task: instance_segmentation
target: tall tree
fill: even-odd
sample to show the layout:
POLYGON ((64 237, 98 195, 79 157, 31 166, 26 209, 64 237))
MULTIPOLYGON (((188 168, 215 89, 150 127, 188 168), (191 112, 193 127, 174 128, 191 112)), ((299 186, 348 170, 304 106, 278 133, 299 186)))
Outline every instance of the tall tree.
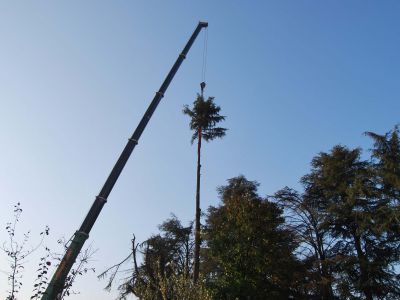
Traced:
POLYGON ((210 207, 206 224, 207 259, 210 266, 207 273, 207 280, 216 292, 216 299, 305 299, 296 288, 296 283, 301 280, 300 276, 295 277, 301 267, 293 253, 296 246, 295 237, 292 232, 282 227, 284 222, 282 211, 277 205, 258 195, 256 182, 248 181, 243 175, 228 180, 228 185, 219 188, 219 192, 222 203, 217 207, 210 207))
MULTIPOLYGON (((381 246, 385 250, 388 263, 395 270, 398 270, 398 264, 400 253, 400 147, 399 128, 397 124, 392 130, 384 134, 379 134, 372 132, 366 132, 366 135, 372 138, 374 142, 373 148, 371 149, 372 155, 372 170, 375 177, 376 189, 379 196, 377 200, 374 217, 374 223, 379 225, 376 231, 380 236, 381 246)), ((388 292, 390 298, 397 293, 389 294, 394 290, 400 291, 400 284, 393 284, 390 289, 387 289, 383 292, 388 292)), ((392 272, 388 279, 395 282, 399 282, 400 276, 397 271, 397 279, 392 272)))
POLYGON ((332 248, 335 253, 335 268, 341 279, 337 286, 337 291, 341 298, 346 299, 362 298, 367 300, 378 299, 392 299, 400 296, 396 276, 393 270, 393 264, 398 260, 398 251, 393 243, 388 243, 387 235, 382 229, 382 217, 378 218, 380 206, 382 195, 377 187, 376 178, 369 162, 361 159, 361 149, 351 149, 341 146, 336 146, 328 153, 321 153, 313 159, 311 172, 302 178, 309 188, 320 198, 319 204, 325 212, 323 226, 337 241, 332 248))
POLYGON ((194 272, 193 277, 195 282, 197 281, 199 276, 200 254, 200 246, 201 242, 200 231, 200 219, 201 215, 200 202, 200 190, 201 148, 202 140, 208 142, 218 138, 222 138, 226 133, 227 128, 217 127, 217 124, 225 119, 225 117, 220 115, 220 107, 214 103, 214 97, 209 97, 206 101, 203 94, 205 83, 201 82, 201 94, 198 94, 191 109, 188 105, 184 106, 183 113, 190 117, 190 128, 193 132, 191 142, 193 143, 197 139, 197 167, 196 190, 196 201, 195 224, 195 240, 194 263, 194 272))
POLYGON ((321 153, 312 160, 312 171, 300 180, 304 188, 303 194, 286 187, 275 194, 275 200, 284 208, 287 225, 297 232, 300 242, 300 255, 307 264, 311 263, 311 290, 316 292, 317 299, 332 299, 338 296, 342 299, 367 298, 390 299, 398 297, 399 290, 397 266, 399 259, 400 217, 400 144, 398 126, 383 135, 367 131, 366 135, 373 139, 372 160, 368 161, 361 160, 361 150, 337 146, 328 153, 321 153))

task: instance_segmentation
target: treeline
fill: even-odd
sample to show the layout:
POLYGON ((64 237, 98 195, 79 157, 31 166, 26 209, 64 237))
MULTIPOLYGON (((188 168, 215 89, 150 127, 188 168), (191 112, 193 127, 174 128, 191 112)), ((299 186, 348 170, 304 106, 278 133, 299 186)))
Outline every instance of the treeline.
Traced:
MULTIPOLYGON (((201 230, 200 275, 198 282, 193 282, 193 257, 194 243, 193 224, 185 226, 174 216, 161 224, 158 233, 139 245, 133 239, 131 259, 133 266, 119 287, 121 299, 132 293, 142 300, 193 299, 356 299, 400 299, 399 268, 400 240, 400 150, 399 131, 396 126, 392 131, 382 135, 366 133, 374 142, 368 158, 363 158, 361 150, 338 145, 326 153, 322 152, 313 158, 310 172, 301 178, 302 192, 286 187, 267 197, 260 196, 257 190, 259 184, 242 176, 229 179, 226 185, 219 187, 220 205, 208 208, 201 230)), ((109 277, 109 289, 119 269, 120 263, 101 275, 109 277)))

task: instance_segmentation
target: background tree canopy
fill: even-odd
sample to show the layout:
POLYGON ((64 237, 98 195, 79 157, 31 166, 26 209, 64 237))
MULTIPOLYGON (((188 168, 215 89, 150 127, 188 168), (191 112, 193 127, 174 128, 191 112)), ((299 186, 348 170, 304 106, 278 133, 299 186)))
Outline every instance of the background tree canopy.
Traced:
POLYGON ((200 254, 200 276, 198 282, 193 282, 194 233, 191 223, 186 227, 174 216, 160 225, 160 233, 133 247, 133 269, 121 287, 121 298, 132 293, 143 299, 316 299, 320 300, 337 299, 400 299, 399 250, 400 229, 399 225, 400 211, 400 147, 398 126, 391 131, 382 135, 369 132, 365 134, 372 138, 373 146, 367 159, 363 158, 361 148, 351 149, 341 145, 334 146, 329 152, 321 152, 312 159, 310 172, 301 178, 302 192, 286 187, 276 192, 273 196, 263 197, 258 194, 258 183, 241 175, 227 180, 227 184, 218 188, 220 205, 208 209, 201 232, 203 242, 200 254))

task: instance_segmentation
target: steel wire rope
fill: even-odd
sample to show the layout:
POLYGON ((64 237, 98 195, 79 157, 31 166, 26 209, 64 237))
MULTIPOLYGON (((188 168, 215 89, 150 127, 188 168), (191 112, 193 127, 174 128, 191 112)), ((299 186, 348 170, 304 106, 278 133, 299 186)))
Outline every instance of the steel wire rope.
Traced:
POLYGON ((203 57, 201 75, 201 82, 205 82, 206 73, 207 69, 207 64, 208 46, 208 28, 205 28, 204 32, 204 36, 203 53, 203 57))

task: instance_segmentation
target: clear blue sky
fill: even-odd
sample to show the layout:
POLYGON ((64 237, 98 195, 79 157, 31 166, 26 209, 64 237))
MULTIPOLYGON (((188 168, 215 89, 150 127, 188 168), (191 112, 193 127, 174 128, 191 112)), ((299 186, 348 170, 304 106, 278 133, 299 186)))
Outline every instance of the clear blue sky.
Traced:
MULTIPOLYGON (((308 169, 313 156, 339 143, 353 147, 371 147, 368 139, 361 134, 365 131, 387 132, 400 120, 400 41, 400 1, 286 1, 0 1, 0 205, 1 227, 10 219, 13 204, 20 201, 24 209, 22 228, 30 228, 35 236, 46 223, 51 227, 51 247, 59 236, 69 237, 79 226, 115 161, 159 86, 199 20, 209 21, 207 80, 206 95, 213 95, 227 117, 225 125, 230 129, 226 138, 204 146, 202 204, 203 209, 218 203, 216 187, 225 183, 226 179, 242 174, 261 183, 260 192, 266 196, 286 185, 299 188, 298 180, 308 169)), ((174 213, 186 223, 194 217, 195 171, 196 148, 191 145, 187 118, 181 114, 182 105, 191 103, 199 89, 204 38, 201 34, 181 67, 133 154, 92 231, 90 239, 98 250, 93 264, 98 271, 128 255, 132 233, 141 241, 157 231, 157 225, 174 213)), ((95 276, 88 276, 76 285, 81 294, 69 299, 112 299, 95 276)), ((33 274, 28 270, 21 299, 29 299, 33 274)), ((6 276, 0 273, 0 299, 6 287, 6 276)), ((0 260, 0 270, 8 269, 3 256, 0 260)), ((6 239, 5 231, 0 230, 0 242, 6 239)))

